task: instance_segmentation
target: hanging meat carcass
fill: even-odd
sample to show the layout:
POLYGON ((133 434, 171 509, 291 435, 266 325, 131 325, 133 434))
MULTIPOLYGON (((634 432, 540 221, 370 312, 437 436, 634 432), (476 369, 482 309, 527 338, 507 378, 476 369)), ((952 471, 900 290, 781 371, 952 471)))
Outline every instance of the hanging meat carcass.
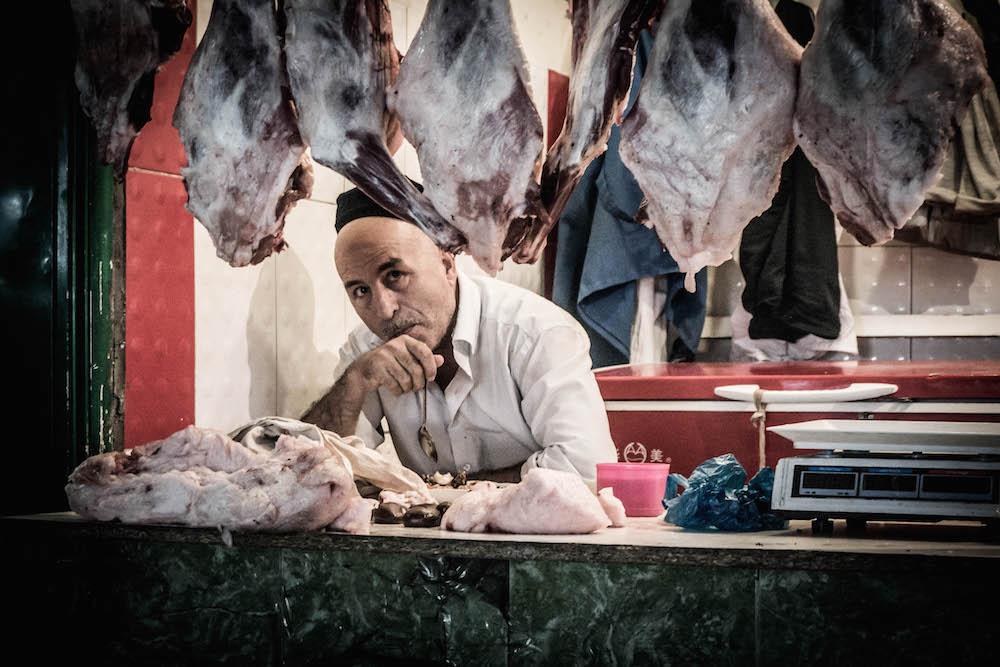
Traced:
POLYGON ((286 31, 285 36, 286 64, 300 129, 316 161, 342 174, 378 203, 401 218, 417 223, 441 248, 454 251, 464 246, 465 238, 440 215, 425 195, 418 191, 393 163, 391 155, 402 141, 397 116, 386 111, 386 89, 395 82, 399 69, 399 53, 394 45, 389 11, 385 0, 285 0, 286 31))
POLYGON ((718 265, 729 259, 747 222, 768 208, 778 186, 781 167, 793 150, 792 119, 801 49, 783 27, 767 0, 670 0, 660 18, 649 62, 634 108, 623 122, 620 154, 646 195, 648 222, 686 275, 685 287, 693 293, 695 274, 706 265, 718 265))
POLYGON ((572 59, 573 67, 564 126, 545 159, 541 179, 541 197, 549 216, 549 225, 534 225, 514 253, 514 261, 532 263, 540 257, 548 233, 559 217, 576 185, 591 161, 604 151, 613 125, 620 121, 628 96, 636 42, 639 32, 645 28, 663 5, 663 0, 575 0, 573 10, 573 38, 572 59))
POLYGON ((484 270, 492 274, 501 268, 502 254, 517 242, 505 243, 512 220, 544 214, 537 181, 542 161, 542 123, 529 94, 526 62, 515 31, 509 0, 431 0, 410 49, 401 64, 399 77, 388 98, 389 107, 399 115, 404 135, 416 148, 426 193, 438 211, 468 238, 467 250, 484 270))
POLYGON ((273 0, 215 0, 209 25, 188 69, 173 120, 185 147, 188 166, 182 170, 188 194, 187 209, 209 230, 219 256, 234 266, 254 265, 285 245, 281 235, 286 215, 297 200, 308 196, 312 185, 312 169, 298 130, 284 74, 277 16, 273 0))
POLYGON ((193 20, 186 0, 70 0, 77 40, 77 60, 75 68, 75 79, 84 111, 91 118, 97 134, 99 155, 102 161, 113 165, 119 177, 124 174, 133 141, 141 129, 150 119, 155 74, 158 67, 169 60, 180 47, 185 32, 193 20))
POLYGON ((794 126, 796 139, 819 173, 820 192, 844 227, 865 245, 889 241, 923 203, 925 192, 937 182, 948 147, 972 97, 986 84, 987 76, 984 48, 974 30, 943 0, 824 0, 817 15, 816 33, 803 55, 794 126))

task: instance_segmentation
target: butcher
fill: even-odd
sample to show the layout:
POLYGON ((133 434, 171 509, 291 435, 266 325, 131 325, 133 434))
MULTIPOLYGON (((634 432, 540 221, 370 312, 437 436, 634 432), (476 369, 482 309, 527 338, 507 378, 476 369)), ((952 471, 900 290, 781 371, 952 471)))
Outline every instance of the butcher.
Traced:
POLYGON ((337 199, 335 264, 351 304, 363 323, 353 330, 342 348, 332 387, 301 418, 340 435, 359 435, 370 448, 384 442, 383 416, 402 464, 421 474, 465 472, 469 478, 515 483, 532 467, 576 472, 593 488, 597 463, 617 461, 603 402, 590 366, 589 339, 580 325, 559 307, 530 291, 492 278, 470 276, 457 269, 454 255, 437 247, 416 225, 397 219, 355 188, 337 199), (419 435, 424 424, 432 442, 419 435))

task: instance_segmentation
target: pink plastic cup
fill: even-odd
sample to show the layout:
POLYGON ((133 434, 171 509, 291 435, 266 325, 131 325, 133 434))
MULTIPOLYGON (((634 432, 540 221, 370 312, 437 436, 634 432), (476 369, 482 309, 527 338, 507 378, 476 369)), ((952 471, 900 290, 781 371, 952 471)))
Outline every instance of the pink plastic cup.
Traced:
POLYGON ((670 464, 640 463, 598 463, 596 475, 597 489, 611 487, 615 496, 622 501, 627 517, 643 517, 658 516, 664 512, 662 501, 670 468, 670 464))

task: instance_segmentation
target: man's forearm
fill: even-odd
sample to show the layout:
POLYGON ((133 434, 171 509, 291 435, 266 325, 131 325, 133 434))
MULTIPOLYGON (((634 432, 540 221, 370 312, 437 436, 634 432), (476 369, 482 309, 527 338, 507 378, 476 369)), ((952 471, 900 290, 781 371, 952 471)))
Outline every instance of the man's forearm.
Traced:
POLYGON ((364 385, 355 378, 349 369, 335 383, 333 387, 302 416, 301 420, 316 425, 325 430, 334 432, 342 436, 351 435, 355 433, 366 393, 364 385))
POLYGON ((518 465, 507 468, 490 471, 483 471, 469 474, 467 479, 474 480, 485 480, 503 483, 519 483, 521 479, 520 469, 521 465, 518 465))

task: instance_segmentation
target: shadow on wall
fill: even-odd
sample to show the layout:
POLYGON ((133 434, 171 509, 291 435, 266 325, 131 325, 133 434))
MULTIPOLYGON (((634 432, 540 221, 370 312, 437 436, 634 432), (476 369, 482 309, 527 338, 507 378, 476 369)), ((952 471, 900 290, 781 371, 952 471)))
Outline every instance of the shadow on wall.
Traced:
POLYGON ((331 386, 339 356, 329 350, 316 348, 316 290, 312 279, 303 262, 291 247, 287 249, 270 261, 274 262, 274 272, 262 271, 252 296, 246 330, 250 384, 248 397, 250 418, 275 415, 297 418, 331 386))

